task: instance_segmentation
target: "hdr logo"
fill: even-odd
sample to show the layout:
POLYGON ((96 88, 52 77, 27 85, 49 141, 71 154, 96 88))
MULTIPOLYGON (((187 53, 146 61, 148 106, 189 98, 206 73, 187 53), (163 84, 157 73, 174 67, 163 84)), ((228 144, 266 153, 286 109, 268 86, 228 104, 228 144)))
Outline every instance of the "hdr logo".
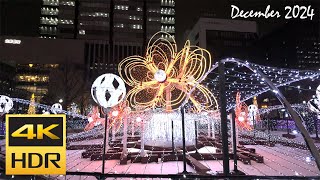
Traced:
POLYGON ((6 175, 26 175, 49 174, 66 174, 66 115, 6 115, 6 175))

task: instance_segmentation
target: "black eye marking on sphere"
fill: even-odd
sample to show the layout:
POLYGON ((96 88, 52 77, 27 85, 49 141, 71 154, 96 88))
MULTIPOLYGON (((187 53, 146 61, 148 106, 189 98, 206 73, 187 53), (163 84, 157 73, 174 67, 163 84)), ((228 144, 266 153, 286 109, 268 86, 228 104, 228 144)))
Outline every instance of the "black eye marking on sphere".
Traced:
POLYGON ((111 95, 109 91, 107 90, 106 89, 105 96, 105 97, 108 102, 111 97, 111 95))
POLYGON ((120 85, 118 81, 114 78, 113 82, 112 83, 115 89, 116 89, 116 91, 119 86, 120 85))

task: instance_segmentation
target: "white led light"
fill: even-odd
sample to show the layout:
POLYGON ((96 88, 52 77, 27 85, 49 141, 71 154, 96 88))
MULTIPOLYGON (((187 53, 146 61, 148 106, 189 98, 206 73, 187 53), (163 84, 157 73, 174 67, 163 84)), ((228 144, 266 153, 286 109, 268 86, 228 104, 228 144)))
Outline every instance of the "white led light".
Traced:
POLYGON ((310 157, 306 157, 306 162, 311 162, 311 158, 310 157))
POLYGON ((117 115, 118 117, 119 112, 117 111, 113 111, 112 114, 112 116, 116 117, 117 115))
POLYGON ((139 117, 137 117, 136 120, 137 122, 141 122, 142 119, 139 117))
POLYGON ((158 81, 159 82, 164 82, 166 79, 166 75, 165 71, 164 71, 160 69, 159 71, 158 69, 154 75, 154 79, 158 81))

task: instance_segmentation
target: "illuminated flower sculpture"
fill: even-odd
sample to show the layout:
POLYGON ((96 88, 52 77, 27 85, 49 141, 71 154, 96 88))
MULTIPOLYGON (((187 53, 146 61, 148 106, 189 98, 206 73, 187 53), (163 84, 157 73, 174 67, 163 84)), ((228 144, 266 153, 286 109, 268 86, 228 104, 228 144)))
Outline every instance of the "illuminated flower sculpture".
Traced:
POLYGON ((247 105, 243 102, 240 101, 240 94, 241 93, 237 92, 236 96, 236 100, 235 117, 236 115, 235 119, 238 127, 242 129, 251 130, 252 130, 252 127, 250 126, 250 122, 248 118, 248 109, 247 105))
POLYGON ((175 41, 171 35, 161 32, 159 32, 154 35, 149 42, 145 57, 137 56, 131 56, 123 60, 119 65, 119 73, 123 80, 133 88, 127 93, 127 98, 133 108, 139 107, 148 108, 164 108, 168 111, 179 108, 180 104, 184 101, 190 91, 196 86, 189 99, 191 101, 198 111, 210 108, 210 107, 217 108, 217 101, 211 92, 204 86, 198 83, 199 79, 208 71, 211 66, 211 55, 207 50, 194 46, 190 46, 190 42, 187 41, 181 51, 177 52, 177 47, 175 41), (160 35, 169 36, 169 38, 155 38, 160 35))

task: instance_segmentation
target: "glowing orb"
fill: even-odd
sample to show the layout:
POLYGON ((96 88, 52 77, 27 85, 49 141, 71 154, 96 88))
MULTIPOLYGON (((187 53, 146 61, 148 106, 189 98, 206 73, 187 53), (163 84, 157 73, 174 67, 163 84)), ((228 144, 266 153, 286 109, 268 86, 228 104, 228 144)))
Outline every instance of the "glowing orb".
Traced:
POLYGON ((136 120, 137 122, 141 122, 142 119, 139 117, 137 117, 136 120))
POLYGON ((310 157, 306 157, 306 162, 311 162, 311 158, 310 157))
POLYGON ((113 111, 112 114, 112 116, 116 117, 117 115, 118 117, 119 112, 117 111, 113 111))
POLYGON ((158 69, 154 75, 155 80, 156 80, 161 83, 162 81, 163 83, 166 79, 167 78, 166 75, 165 71, 161 70, 160 68, 159 71, 158 69))
POLYGON ((241 122, 243 122, 245 120, 243 116, 241 116, 237 119, 241 122))

